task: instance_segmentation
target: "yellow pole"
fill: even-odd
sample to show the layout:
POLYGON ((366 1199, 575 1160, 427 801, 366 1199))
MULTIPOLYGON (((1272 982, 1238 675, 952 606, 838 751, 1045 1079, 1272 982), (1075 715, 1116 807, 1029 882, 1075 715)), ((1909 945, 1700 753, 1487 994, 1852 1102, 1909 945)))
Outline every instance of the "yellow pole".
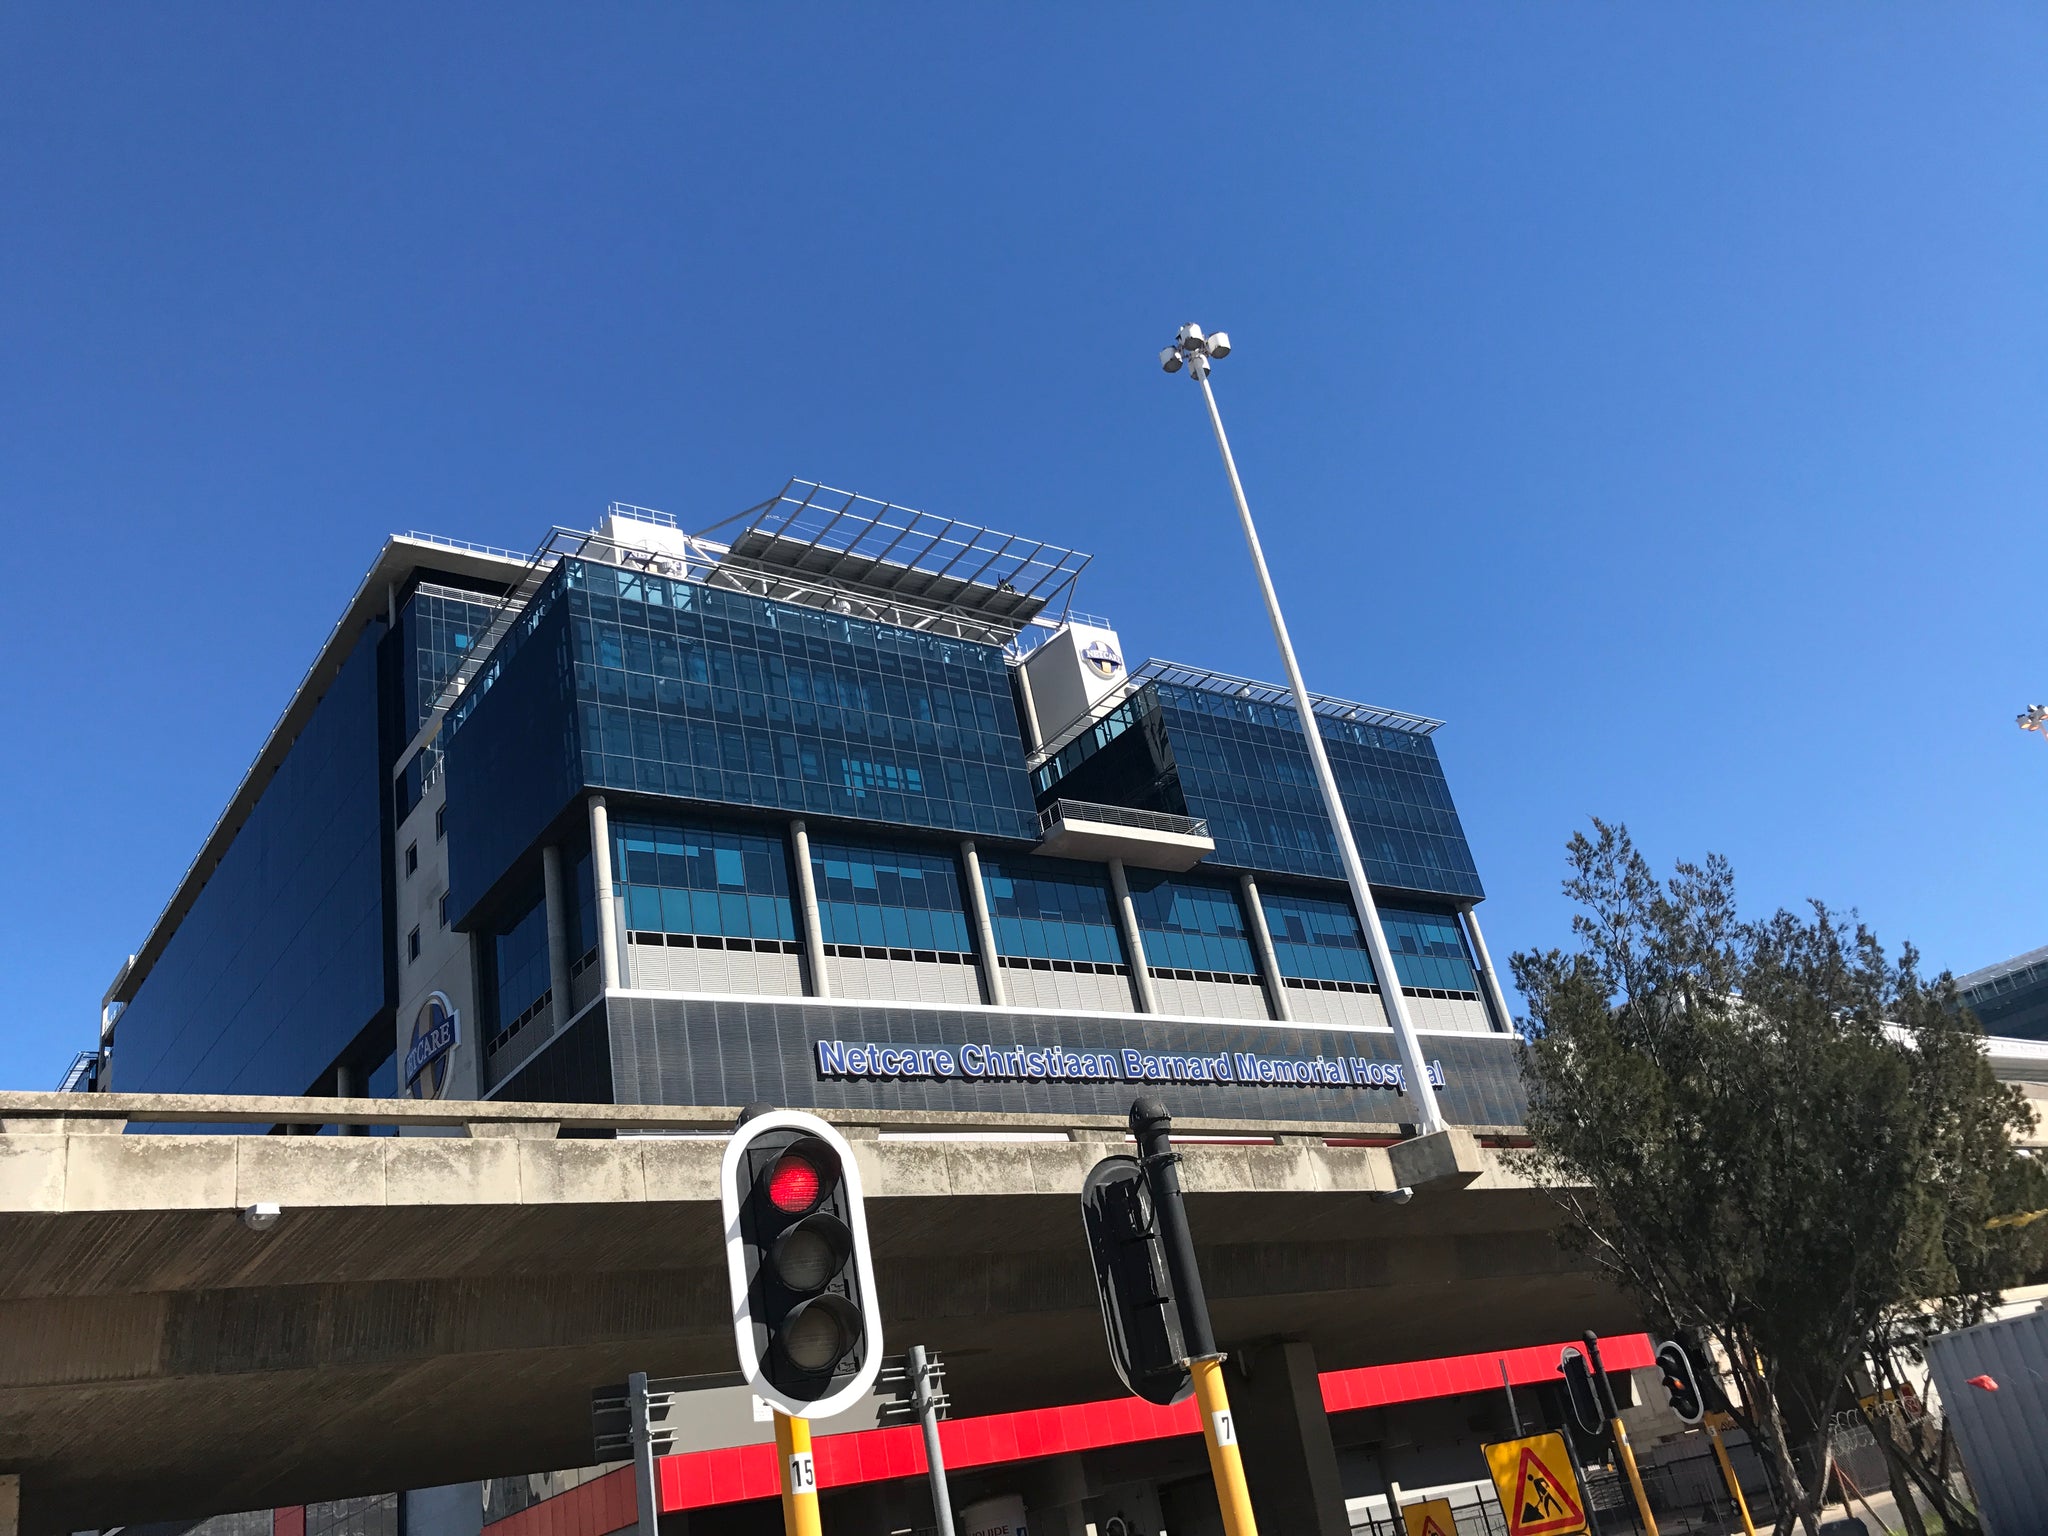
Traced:
POLYGON ((1744 1497, 1721 1437, 1719 1424, 1710 1419, 1708 1425, 1712 1447, 1721 1469, 1728 1489, 1740 1515, 1746 1536, 1758 1536, 1744 1497))
POLYGON ((779 1466, 779 1481, 786 1536, 822 1536, 809 1426, 807 1418, 787 1416, 777 1409, 774 1419, 779 1466))
POLYGON ((1220 1355, 1189 1361, 1212 1475, 1227 1536, 1257 1536, 1257 1528, 1246 1484, 1235 1426, 1222 1376, 1220 1355))
POLYGON ((1610 1421, 1617 1451, 1629 1478, 1646 1536, 1658 1536, 1658 1530, 1622 1419, 1618 1415, 1610 1421))

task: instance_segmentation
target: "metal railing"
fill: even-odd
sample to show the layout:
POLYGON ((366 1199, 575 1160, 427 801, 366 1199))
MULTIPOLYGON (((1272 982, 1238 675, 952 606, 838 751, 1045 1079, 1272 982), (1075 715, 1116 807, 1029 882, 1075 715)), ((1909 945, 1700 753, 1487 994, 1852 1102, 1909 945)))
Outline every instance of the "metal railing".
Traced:
POLYGON ((1060 822, 1088 822, 1121 826, 1188 837, 1207 838, 1210 830, 1205 819, 1140 809, 1073 800, 1060 800, 1039 812, 1041 831, 1049 832, 1060 822))

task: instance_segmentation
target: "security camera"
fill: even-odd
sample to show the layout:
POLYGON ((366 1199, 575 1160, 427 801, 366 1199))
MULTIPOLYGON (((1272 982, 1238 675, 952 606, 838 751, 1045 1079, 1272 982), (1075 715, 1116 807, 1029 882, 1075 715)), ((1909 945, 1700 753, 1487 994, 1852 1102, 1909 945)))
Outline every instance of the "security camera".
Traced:
POLYGON ((281 1205, 266 1202, 249 1205, 241 1214, 242 1223, 252 1231, 263 1232, 272 1229, 279 1221, 281 1214, 281 1205))
POLYGON ((1183 357, 1178 348, 1170 346, 1160 352, 1160 362, 1164 371, 1169 374, 1177 373, 1183 366, 1183 357))
POLYGON ((1401 1186, 1392 1190, 1372 1192, 1371 1198, 1376 1202, 1406 1206, 1413 1198, 1413 1189, 1408 1186, 1401 1186))
POLYGON ((1182 326, 1177 335, 1177 345, 1183 348, 1199 350, 1204 346, 1204 334, 1199 325, 1191 323, 1182 326))
POLYGON ((1220 359, 1228 356, 1232 348, 1227 333, 1218 332, 1209 336, 1206 343, 1208 354, 1213 358, 1220 359))

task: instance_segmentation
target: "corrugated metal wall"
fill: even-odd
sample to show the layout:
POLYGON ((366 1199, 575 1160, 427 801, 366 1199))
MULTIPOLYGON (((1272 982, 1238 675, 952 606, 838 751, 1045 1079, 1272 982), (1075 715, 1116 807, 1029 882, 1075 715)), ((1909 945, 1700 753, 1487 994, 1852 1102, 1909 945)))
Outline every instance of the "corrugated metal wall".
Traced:
POLYGON ((2048 1309, 1935 1337, 1929 1341, 1929 1361, 1945 1415, 1954 1430, 1989 1536, 2028 1536, 2048 1529, 2048 1309), (1968 1385, 1969 1379, 1986 1374, 1998 1384, 1995 1392, 1968 1385))

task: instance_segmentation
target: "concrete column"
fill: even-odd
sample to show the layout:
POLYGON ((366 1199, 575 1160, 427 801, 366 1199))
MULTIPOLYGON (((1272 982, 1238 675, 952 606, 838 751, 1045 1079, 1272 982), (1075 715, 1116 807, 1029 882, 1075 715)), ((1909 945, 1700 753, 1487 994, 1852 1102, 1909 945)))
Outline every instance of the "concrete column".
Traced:
POLYGON ((0 1536, 18 1536, 19 1530, 20 1479, 17 1474, 0 1474, 0 1536))
POLYGON ((996 944, 978 855, 973 840, 962 840, 961 854, 967 886, 967 901, 979 951, 986 999, 993 1006, 1006 1006, 1006 996, 999 955, 996 944))
POLYGON ((1138 998, 1140 1011, 1153 1014, 1159 1012, 1143 947, 1142 932, 1138 924, 1122 859, 1111 858, 1107 862, 1130 972, 1138 998))
POLYGON ((1244 873, 1239 876, 1239 893, 1272 1017, 1280 1021, 1292 1021, 1290 1004, 1256 883, 1251 873, 1244 873))
POLYGON ((622 986, 611 843, 606 805, 602 795, 591 795, 589 803, 589 817, 601 977, 605 990, 615 989, 622 986))
POLYGON ((1482 991, 1494 1016, 1496 1030, 1505 1033, 1512 1033, 1514 1029, 1513 1017, 1491 962, 1476 915, 1476 909, 1468 908, 1462 914, 1477 959, 1482 991))
POLYGON ((1023 707, 1024 721, 1027 734, 1027 748, 1029 752, 1037 752, 1043 740, 1037 715, 1027 667, 1020 663, 1015 670, 1023 707))
POLYGON ((1298 1536, 1350 1536, 1350 1527, 1328 1417, 1324 1411, 1313 1346, 1299 1340, 1233 1348, 1226 1365, 1229 1391, 1254 1512, 1261 1530, 1298 1536))
POLYGON ((543 845, 542 856, 550 983, 552 995, 552 1028, 558 1031, 565 1027, 571 1015, 571 988, 567 906, 560 851, 556 844, 543 845))
POLYGON ((801 819, 791 821, 789 825, 796 872, 807 966, 810 976, 810 995, 828 999, 831 994, 826 968, 822 927, 806 825, 801 819))
MULTIPOLYGON (((354 1068, 346 1063, 337 1063, 335 1071, 335 1083, 334 1098, 355 1098, 363 1096, 363 1086, 354 1068)), ((337 1125, 337 1133, 343 1135, 363 1135, 367 1128, 359 1125, 337 1125)))

